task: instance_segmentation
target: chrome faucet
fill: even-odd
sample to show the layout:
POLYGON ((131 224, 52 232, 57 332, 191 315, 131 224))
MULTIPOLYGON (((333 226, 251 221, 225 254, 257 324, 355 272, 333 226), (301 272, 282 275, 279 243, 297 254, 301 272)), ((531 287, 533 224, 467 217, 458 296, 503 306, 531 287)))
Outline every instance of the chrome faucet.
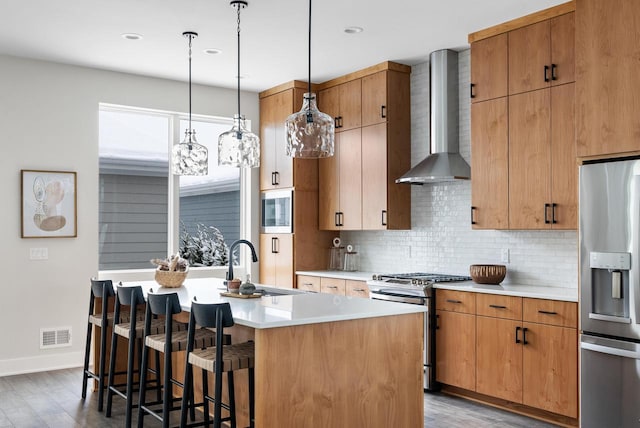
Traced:
POLYGON ((244 244, 248 245, 251 250, 253 262, 257 262, 258 258, 255 249, 253 245, 250 241, 244 239, 240 239, 233 242, 229 248, 229 263, 227 275, 226 280, 230 280, 234 279, 233 274, 233 252, 236 247, 240 244, 244 244))

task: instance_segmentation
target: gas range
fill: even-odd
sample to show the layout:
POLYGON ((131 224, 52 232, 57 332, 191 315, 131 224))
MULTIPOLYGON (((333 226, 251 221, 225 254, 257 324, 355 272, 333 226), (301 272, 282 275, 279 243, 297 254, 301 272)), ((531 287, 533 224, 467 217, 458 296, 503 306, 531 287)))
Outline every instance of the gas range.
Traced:
POLYGON ((415 272, 413 273, 386 274, 374 274, 371 281, 367 281, 369 285, 406 285, 414 287, 427 286, 435 283, 464 281, 471 280, 471 277, 465 276, 434 273, 415 272))

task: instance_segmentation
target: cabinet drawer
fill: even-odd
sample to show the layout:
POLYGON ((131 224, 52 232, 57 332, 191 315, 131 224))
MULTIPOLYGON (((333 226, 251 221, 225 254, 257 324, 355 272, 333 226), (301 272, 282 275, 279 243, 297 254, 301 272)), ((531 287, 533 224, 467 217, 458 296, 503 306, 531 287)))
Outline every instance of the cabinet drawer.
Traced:
POLYGON ((517 320, 522 320, 522 297, 498 295, 478 293, 476 296, 476 311, 477 315, 508 319, 517 320))
POLYGON ((323 293, 342 295, 345 295, 345 280, 341 279, 329 278, 322 277, 320 281, 320 291, 323 293))
POLYGON ((436 292, 436 309, 440 310, 458 312, 471 314, 475 314, 476 310, 476 295, 475 293, 459 291, 438 289, 436 292))
POLYGON ((297 275, 297 288, 305 291, 320 292, 321 287, 320 283, 322 279, 320 277, 301 275, 297 275))
POLYGON ((365 281, 345 280, 345 287, 347 296, 369 298, 369 290, 367 285, 365 281))
POLYGON ((566 327, 577 328, 577 320, 578 314, 577 307, 577 303, 561 301, 542 299, 524 298, 523 305, 523 321, 566 327))

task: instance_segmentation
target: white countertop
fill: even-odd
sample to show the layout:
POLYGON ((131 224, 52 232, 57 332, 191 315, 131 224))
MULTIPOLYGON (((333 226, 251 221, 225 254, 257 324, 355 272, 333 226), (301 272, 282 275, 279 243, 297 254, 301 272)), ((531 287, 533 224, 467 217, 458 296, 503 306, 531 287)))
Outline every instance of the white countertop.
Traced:
POLYGON ((320 270, 316 271, 296 271, 296 275, 316 276, 350 280, 355 280, 364 281, 371 280, 374 273, 373 272, 353 271, 324 270, 320 270))
POLYGON ((222 279, 214 278, 195 278, 186 280, 183 286, 176 288, 161 287, 154 281, 136 281, 122 283, 126 286, 140 285, 146 294, 151 287, 155 293, 168 293, 177 292, 183 310, 188 311, 195 296, 200 303, 212 303, 229 302, 234 319, 237 324, 259 329, 368 318, 426 312, 426 306, 405 304, 360 298, 317 293, 308 293, 296 290, 276 288, 255 284, 259 288, 281 292, 290 292, 296 294, 280 296, 266 296, 248 299, 221 296, 220 293, 226 290, 222 279))
POLYGON ((443 289, 463 291, 469 291, 481 293, 494 294, 556 300, 574 302, 578 302, 578 290, 574 288, 551 287, 543 286, 517 285, 513 284, 506 285, 494 285, 478 284, 472 281, 466 281, 462 282, 438 283, 433 286, 437 289, 443 289))

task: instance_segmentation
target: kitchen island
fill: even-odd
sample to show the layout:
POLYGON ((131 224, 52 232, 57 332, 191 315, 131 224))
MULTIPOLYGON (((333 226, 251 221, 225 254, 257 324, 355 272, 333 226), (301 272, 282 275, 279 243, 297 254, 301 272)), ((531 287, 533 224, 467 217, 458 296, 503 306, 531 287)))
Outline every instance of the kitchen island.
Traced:
MULTIPOLYGON (((187 312, 194 297, 201 303, 229 302, 236 324, 231 331, 234 343, 250 339, 255 340, 256 412, 256 427, 391 427, 423 427, 423 370, 422 366, 424 306, 398 304, 351 297, 309 293, 258 286, 273 294, 258 298, 246 299, 220 296, 225 287, 221 279, 188 279, 181 288, 163 288, 153 281, 124 283, 124 285, 141 285, 146 292, 152 287, 155 293, 177 292, 183 309, 187 312)), ((237 376, 236 387, 239 426, 247 426, 246 387, 245 377, 237 376)), ((182 373, 184 360, 184 354, 176 359, 174 373, 182 373)), ((201 382, 196 378, 196 388, 201 382)))

